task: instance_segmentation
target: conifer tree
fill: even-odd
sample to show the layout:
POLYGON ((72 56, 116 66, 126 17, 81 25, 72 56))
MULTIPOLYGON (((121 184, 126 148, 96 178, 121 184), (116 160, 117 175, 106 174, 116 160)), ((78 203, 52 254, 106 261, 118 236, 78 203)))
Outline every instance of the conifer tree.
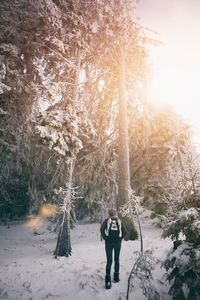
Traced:
POLYGON ((111 1, 105 5, 104 1, 98 1, 97 6, 99 13, 96 21, 97 27, 96 37, 99 41, 98 44, 99 65, 101 69, 100 79, 103 84, 102 88, 102 92, 111 94, 109 96, 110 107, 117 104, 118 118, 119 121, 118 126, 118 152, 117 154, 119 158, 118 163, 118 199, 117 204, 118 208, 127 202, 129 198, 130 188, 129 148, 128 135, 127 97, 128 97, 137 85, 136 81, 143 83, 142 74, 144 78, 145 71, 147 67, 145 55, 144 40, 140 34, 141 26, 134 21, 134 14, 135 10, 133 1, 111 1))

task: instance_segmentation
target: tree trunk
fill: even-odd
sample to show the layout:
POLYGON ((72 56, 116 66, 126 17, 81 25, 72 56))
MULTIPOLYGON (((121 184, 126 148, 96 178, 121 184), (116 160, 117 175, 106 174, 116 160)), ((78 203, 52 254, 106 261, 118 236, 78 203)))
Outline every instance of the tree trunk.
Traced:
POLYGON ((120 75, 119 98, 119 181, 118 204, 118 208, 124 204, 128 202, 129 198, 130 188, 130 178, 129 155, 129 145, 128 128, 127 105, 126 89, 125 66, 125 57, 126 53, 125 52, 125 48, 124 48, 120 50, 122 51, 120 56, 121 60, 120 68, 121 66, 120 75))
POLYGON ((63 205, 63 216, 62 216, 60 228, 55 252, 55 258, 57 258, 57 256, 67 256, 71 255, 72 247, 71 248, 70 229, 70 220, 71 200, 71 196, 72 178, 74 166, 74 162, 72 159, 69 164, 69 168, 68 181, 66 185, 66 194, 63 205))
MULTIPOLYGON (((128 125, 127 106, 126 83, 125 65, 126 49, 125 47, 122 47, 120 55, 120 75, 119 98, 119 185, 117 209, 119 210, 120 207, 129 201, 131 189, 130 182, 130 178, 129 155, 129 146, 128 125)), ((122 219, 127 231, 126 240, 134 240, 138 238, 138 234, 134 224, 133 220, 127 217, 123 217, 122 219)))
MULTIPOLYGON (((74 167, 75 166, 76 156, 75 157, 71 159, 69 163, 69 167, 68 180, 66 184, 66 194, 62 208, 63 214, 58 237, 57 242, 55 253, 55 258, 57 258, 57 256, 67 256, 71 255, 72 249, 71 245, 70 230, 70 221, 71 201, 72 179, 74 167)), ((74 83, 73 96, 74 103, 76 104, 76 103, 78 99, 78 85, 80 69, 80 60, 79 51, 77 51, 77 66, 74 83)))

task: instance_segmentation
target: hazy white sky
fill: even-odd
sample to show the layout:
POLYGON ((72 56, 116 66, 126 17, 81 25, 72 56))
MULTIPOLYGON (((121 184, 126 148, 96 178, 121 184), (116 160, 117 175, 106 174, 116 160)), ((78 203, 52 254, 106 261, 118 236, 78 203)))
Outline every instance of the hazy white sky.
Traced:
POLYGON ((155 99, 172 105, 176 111, 192 122, 200 129, 200 0, 141 0, 137 8, 136 12, 140 19, 140 23, 160 33, 158 37, 164 44, 152 50, 152 54, 154 65, 154 78, 151 93, 155 99))

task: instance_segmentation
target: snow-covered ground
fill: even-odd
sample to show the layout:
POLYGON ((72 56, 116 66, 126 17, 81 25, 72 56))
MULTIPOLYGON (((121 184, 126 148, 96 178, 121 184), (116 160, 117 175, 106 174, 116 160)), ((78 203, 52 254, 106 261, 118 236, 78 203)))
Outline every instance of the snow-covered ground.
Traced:
MULTIPOLYGON (((57 235, 46 229, 47 223, 38 231, 40 234, 36 235, 22 223, 18 222, 12 222, 9 227, 1 224, 0 228, 0 299, 19 300, 39 300, 46 299, 77 300, 118 300, 126 299, 127 285, 128 276, 138 256, 136 251, 140 251, 140 241, 123 241, 120 259, 120 283, 112 283, 112 287, 109 291, 104 288, 105 266, 106 260, 104 246, 104 241, 100 241, 100 224, 95 223, 91 224, 77 224, 75 228, 71 231, 72 249, 72 256, 66 258, 64 257, 54 258, 53 254, 56 244, 57 235)), ((157 228, 152 224, 152 220, 143 215, 141 218, 144 242, 144 250, 153 250, 154 256, 163 259, 171 246, 171 241, 160 239, 161 229, 157 228)), ((165 270, 157 264, 154 274, 154 283, 161 293, 164 300, 171 299, 167 294, 169 286, 161 283, 165 270)), ((135 287, 132 291, 129 299, 139 300, 146 299, 142 294, 138 281, 135 278, 135 287)))

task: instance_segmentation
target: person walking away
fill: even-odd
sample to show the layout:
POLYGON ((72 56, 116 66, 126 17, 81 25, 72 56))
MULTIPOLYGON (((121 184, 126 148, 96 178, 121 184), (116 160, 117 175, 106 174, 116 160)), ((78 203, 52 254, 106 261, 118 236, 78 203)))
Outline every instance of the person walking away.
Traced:
POLYGON ((114 253, 114 282, 118 282, 120 281, 119 276, 119 270, 120 266, 119 259, 121 247, 121 242, 124 237, 126 233, 125 227, 124 226, 121 221, 121 219, 117 216, 117 212, 116 209, 110 209, 109 212, 109 217, 105 219, 103 223, 102 224, 100 231, 101 231, 101 235, 105 241, 105 248, 107 260, 106 266, 105 285, 106 289, 110 289, 112 285, 111 282, 111 269, 113 257, 113 251, 114 253))

